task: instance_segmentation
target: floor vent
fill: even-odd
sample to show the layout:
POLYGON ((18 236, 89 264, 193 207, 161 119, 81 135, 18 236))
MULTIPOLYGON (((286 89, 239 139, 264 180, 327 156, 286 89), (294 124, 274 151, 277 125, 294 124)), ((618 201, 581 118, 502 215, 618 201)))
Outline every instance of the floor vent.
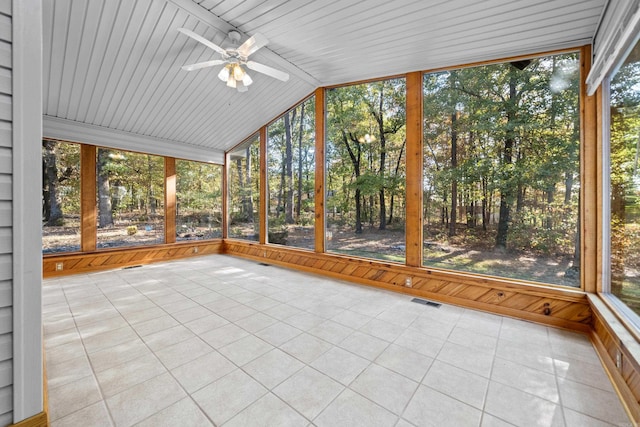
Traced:
POLYGON ((441 307, 442 304, 430 301, 417 298, 414 298, 410 301, 424 305, 433 307, 437 308, 441 307))
POLYGON ((259 264, 258 262, 259 265, 264 266, 270 266, 270 264, 260 262, 259 264))
POLYGON ((123 269, 130 269, 142 267, 142 265, 135 265, 131 266, 123 267, 123 269))

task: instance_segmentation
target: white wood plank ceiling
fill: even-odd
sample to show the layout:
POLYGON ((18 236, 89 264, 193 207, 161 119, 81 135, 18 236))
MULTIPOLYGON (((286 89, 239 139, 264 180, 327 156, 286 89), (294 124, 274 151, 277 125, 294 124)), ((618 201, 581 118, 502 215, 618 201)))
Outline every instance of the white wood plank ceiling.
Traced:
POLYGON ((113 131, 114 145, 118 145, 118 135, 127 132, 139 137, 140 150, 166 154, 174 148, 176 157, 201 157, 189 153, 226 151, 318 87, 509 56, 590 44, 607 0, 298 0, 50 0, 44 2, 44 92, 45 136, 54 136, 60 126, 73 133, 74 126, 82 127, 84 133, 113 131), (245 94, 228 88, 216 77, 220 66, 187 73, 180 69, 182 65, 218 58, 215 53, 178 32, 178 27, 186 27, 220 45, 230 29, 238 29, 246 37, 259 32, 269 39, 268 46, 254 54, 251 59, 288 72, 292 77, 285 83, 251 71, 254 83, 245 94))

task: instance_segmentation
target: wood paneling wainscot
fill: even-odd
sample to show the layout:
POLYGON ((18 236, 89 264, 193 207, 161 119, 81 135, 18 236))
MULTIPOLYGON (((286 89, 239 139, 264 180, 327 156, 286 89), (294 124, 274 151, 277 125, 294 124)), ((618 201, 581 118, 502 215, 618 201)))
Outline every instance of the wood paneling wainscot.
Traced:
POLYGON ((43 274, 44 278, 59 276, 139 265, 203 255, 218 254, 222 251, 222 240, 210 240, 208 241, 194 241, 134 248, 123 248, 97 251, 88 253, 48 255, 43 258, 43 274), (62 263, 62 270, 56 268, 58 263, 62 263))

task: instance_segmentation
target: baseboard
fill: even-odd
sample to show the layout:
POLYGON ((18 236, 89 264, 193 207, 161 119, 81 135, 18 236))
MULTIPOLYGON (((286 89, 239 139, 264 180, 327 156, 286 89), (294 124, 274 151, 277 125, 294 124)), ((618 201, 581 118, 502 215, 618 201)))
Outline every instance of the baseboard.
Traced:
POLYGON ((48 427, 49 425, 47 413, 44 411, 40 413, 19 422, 11 425, 10 427, 48 427))

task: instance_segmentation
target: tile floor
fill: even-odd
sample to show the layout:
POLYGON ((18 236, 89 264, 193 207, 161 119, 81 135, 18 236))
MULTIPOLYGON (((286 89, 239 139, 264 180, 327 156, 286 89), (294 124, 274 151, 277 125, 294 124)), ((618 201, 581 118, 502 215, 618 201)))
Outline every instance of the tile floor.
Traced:
POLYGON ((215 255, 135 268, 46 280, 44 284, 44 324, 51 420, 53 426, 359 426, 626 426, 631 425, 588 339, 583 335, 447 305, 436 308, 410 302, 410 296, 354 285, 223 255, 215 255))

